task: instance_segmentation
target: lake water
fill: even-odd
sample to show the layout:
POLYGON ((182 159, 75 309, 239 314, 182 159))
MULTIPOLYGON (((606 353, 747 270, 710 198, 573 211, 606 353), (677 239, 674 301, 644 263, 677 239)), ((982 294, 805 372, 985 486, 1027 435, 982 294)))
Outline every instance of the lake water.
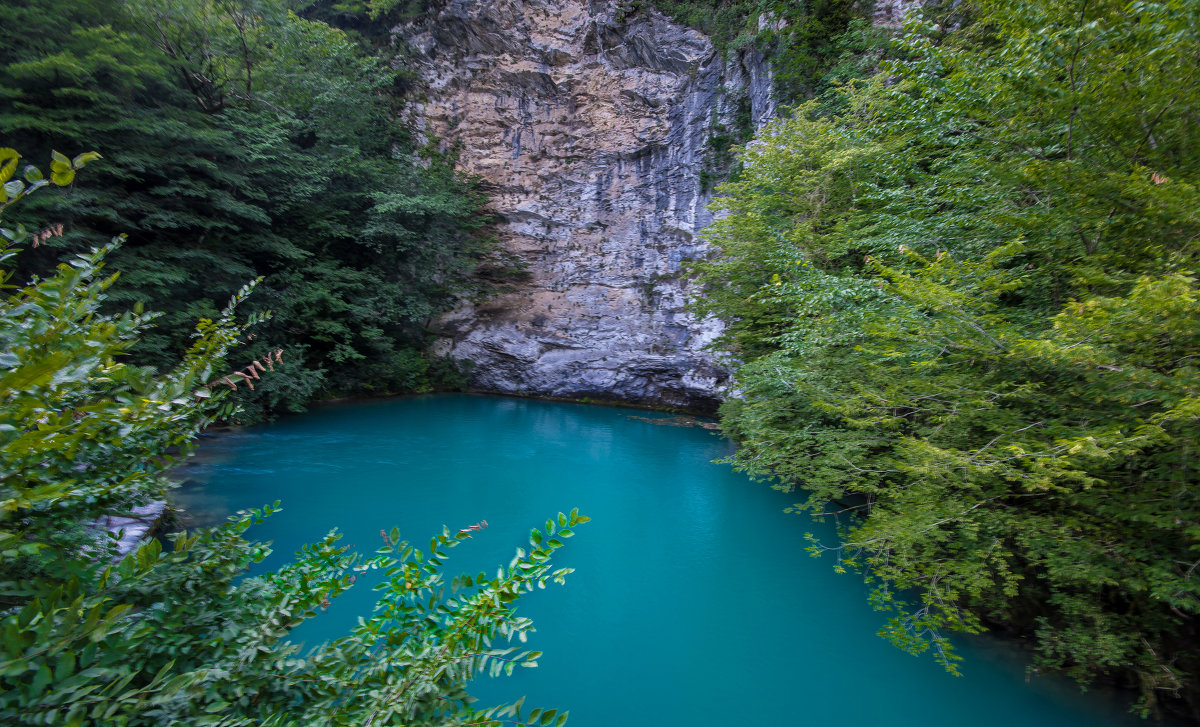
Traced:
MULTIPOLYGON (((1021 652, 987 637, 961 640, 965 677, 947 675, 929 656, 910 657, 875 635, 884 617, 869 607, 859 577, 834 574, 832 558, 809 558, 803 534, 813 532, 832 543, 832 530, 782 510, 795 499, 712 462, 732 451, 729 442, 699 427, 672 426, 666 415, 623 409, 472 395, 438 395, 323 407, 301 417, 206 439, 197 456, 178 473, 189 481, 176 497, 199 525, 279 499, 284 509, 248 535, 275 543, 267 567, 279 566, 296 548, 336 527, 368 554, 379 545, 379 530, 398 526, 404 537, 423 544, 445 524, 454 530, 485 519, 491 527, 452 551, 447 573, 494 571, 550 516, 576 507, 591 518, 557 555, 556 564, 576 568, 565 586, 530 593, 520 608, 538 627, 526 648, 545 651, 539 668, 478 682, 473 692, 487 705, 527 695, 526 705, 570 710, 571 727, 703 727, 731 725, 790 727, 1105 727, 1146 723, 1125 715, 1126 705, 1109 692, 1082 693, 1066 680, 1025 676, 1021 652)), ((308 644, 343 634, 373 607, 372 590, 358 586, 294 635, 308 644)))

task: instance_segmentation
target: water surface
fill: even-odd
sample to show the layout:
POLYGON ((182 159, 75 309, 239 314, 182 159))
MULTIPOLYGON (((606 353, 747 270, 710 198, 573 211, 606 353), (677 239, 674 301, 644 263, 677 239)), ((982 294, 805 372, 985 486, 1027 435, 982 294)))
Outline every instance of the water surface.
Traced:
MULTIPOLYGON (((667 417, 640 411, 473 395, 439 395, 325 407, 278 423, 208 439, 182 474, 190 480, 177 497, 198 522, 218 520, 234 511, 281 500, 284 509, 248 534, 276 544, 267 566, 279 566, 297 548, 336 527, 368 554, 379 544, 379 530, 398 526, 405 537, 422 544, 444 524, 455 529, 486 519, 491 527, 452 551, 447 573, 474 572, 507 563, 529 532, 557 512, 576 508, 592 518, 560 552, 556 564, 577 568, 565 585, 531 593, 521 607, 538 627, 527 647, 545 652, 540 668, 477 684, 473 691, 488 704, 527 696, 526 704, 570 710, 572 727, 714 727, 718 725, 846 727, 1104 727, 1139 724, 1113 694, 1082 693, 1065 680, 1025 677, 1022 653, 986 638, 962 641, 965 677, 948 676, 930 657, 909 657, 875 635, 884 618, 869 607, 857 576, 833 574, 831 558, 809 558, 803 534, 811 530, 832 543, 832 532, 782 510, 795 499, 711 461, 730 453, 730 444, 709 430, 644 421, 667 417)), ((359 586, 295 634, 310 643, 344 634, 374 604, 370 589, 359 586)))

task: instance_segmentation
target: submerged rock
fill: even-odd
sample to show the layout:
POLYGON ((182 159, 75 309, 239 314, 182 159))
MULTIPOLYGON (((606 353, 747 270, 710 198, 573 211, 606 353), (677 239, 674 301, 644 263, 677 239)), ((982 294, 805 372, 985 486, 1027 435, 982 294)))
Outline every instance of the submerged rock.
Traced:
POLYGON ((706 250, 697 234, 713 217, 704 207, 710 197, 711 139, 738 124, 759 127, 774 115, 770 70, 756 50, 720 58, 707 38, 648 10, 625 19, 619 2, 571 0, 451 0, 435 15, 394 30, 417 54, 409 61, 422 75, 426 89, 409 108, 411 124, 445 149, 458 148, 460 168, 488 182, 503 246, 524 261, 529 275, 511 291, 481 304, 467 304, 437 320, 435 352, 476 361, 473 386, 486 391, 575 398, 590 397, 711 412, 727 389, 728 371, 707 347, 724 328, 718 320, 702 319, 685 309, 690 284, 683 264, 706 250))
POLYGON ((126 515, 108 515, 100 518, 92 523, 91 528, 98 541, 114 537, 117 539, 115 560, 118 560, 141 546, 157 527, 167 508, 167 502, 158 500, 134 508, 126 515))

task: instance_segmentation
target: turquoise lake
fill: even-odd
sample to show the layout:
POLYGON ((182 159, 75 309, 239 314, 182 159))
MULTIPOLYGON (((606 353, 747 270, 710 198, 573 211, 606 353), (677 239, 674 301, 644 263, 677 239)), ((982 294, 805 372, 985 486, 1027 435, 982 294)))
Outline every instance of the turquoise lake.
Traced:
MULTIPOLYGON (((491 526, 452 552, 447 573, 494 571, 551 515, 577 507, 592 519, 559 552, 556 564, 577 569, 564 586, 530 593, 520 609, 538 628, 526 647, 546 652, 539 668, 477 682, 474 692, 485 705, 527 696, 526 705, 569 709, 571 727, 702 727, 732 725, 791 727, 1102 727, 1148 723, 1125 714, 1127 706, 1109 692, 1082 693, 1067 680, 1024 676, 1024 655, 1012 645, 988 638, 960 639, 965 677, 950 676, 928 656, 908 656, 875 635, 884 617, 870 608, 858 576, 834 574, 832 558, 807 555, 806 531, 833 543, 832 529, 782 511, 801 496, 780 493, 712 461, 731 453, 731 443, 700 427, 672 426, 669 416, 634 410, 473 395, 436 395, 322 407, 279 423, 206 438, 197 456, 176 473, 187 481, 175 497, 197 525, 219 521, 232 512, 280 500, 284 509, 248 534, 275 543, 266 567, 279 566, 296 548, 336 527, 367 554, 379 545, 379 530, 398 526, 405 538, 424 544, 444 524, 455 530, 485 519, 491 526)), ((373 592, 361 584, 294 635, 310 644, 345 633, 373 604, 373 592)))

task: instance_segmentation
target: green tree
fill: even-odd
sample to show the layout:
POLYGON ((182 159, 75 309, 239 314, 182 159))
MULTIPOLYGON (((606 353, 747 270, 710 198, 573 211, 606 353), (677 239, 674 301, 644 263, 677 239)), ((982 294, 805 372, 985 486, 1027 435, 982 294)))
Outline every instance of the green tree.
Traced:
POLYGON ((730 319, 727 345, 742 362, 737 377, 745 395, 724 408, 724 428, 742 443, 734 464, 809 495, 795 510, 839 519, 841 543, 813 543, 813 553, 836 552, 839 568, 857 568, 874 586, 872 602, 892 615, 882 633, 913 653, 932 648, 951 671, 958 668, 947 634, 999 625, 1034 637, 1037 668, 1061 669, 1083 681, 1115 679, 1141 690, 1143 708, 1196 708, 1199 668, 1192 645, 1200 611, 1195 574, 1200 557, 1195 446, 1198 437, 1196 344, 1200 339, 1195 268, 1200 250, 1196 111, 1200 105, 1194 58, 1200 47, 1196 4, 1027 0, 972 4, 973 23, 949 32, 924 22, 911 24, 879 78, 843 90, 842 111, 831 119, 813 102, 767 130, 744 154, 745 170, 715 205, 730 212, 708 232, 720 256, 697 265, 707 293, 697 306, 730 319))
MULTIPOLYGON (((214 316, 247 278, 264 278, 248 308, 275 312, 260 334, 292 352, 282 371, 247 401, 242 417, 257 418, 280 410, 297 410, 319 396, 429 389, 446 366, 423 356, 428 320, 460 299, 484 293, 492 285, 475 271, 494 254, 481 192, 454 172, 453 160, 417 147, 396 120, 403 72, 362 50, 347 33, 289 13, 283 0, 235 2, 156 2, 32 0, 0 9, 0 90, 9 102, 0 108, 7 143, 43 156, 52 149, 99 149, 106 160, 65 194, 37 200, 22 215, 64 223, 64 233, 22 256, 21 275, 46 272, 63 254, 91 249, 118 233, 129 237, 111 259, 124 273, 125 286, 108 294, 112 311, 140 303, 163 314, 133 354, 139 364, 165 367, 187 348, 193 319, 214 316)), ((267 349, 250 341, 249 355, 263 356, 267 349)))
MULTIPOLYGON (((246 286, 216 319, 199 321, 192 346, 179 364, 161 375, 122 362, 154 316, 140 312, 104 313, 104 298, 117 276, 101 277, 101 267, 120 243, 116 240, 8 293, 0 302, 0 655, 0 720, 8 724, 408 725, 511 722, 562 725, 566 715, 537 709, 522 717, 518 705, 477 710, 465 691, 471 677, 536 665, 537 653, 502 647, 497 642, 523 638, 532 624, 513 610, 522 591, 563 580, 569 569, 551 569, 550 556, 585 518, 572 510, 531 533, 530 546, 492 578, 482 574, 447 580, 442 571, 450 550, 469 536, 471 528, 435 534, 428 551, 416 550, 393 529, 373 557, 349 554, 332 532, 278 571, 248 578, 245 571, 270 553, 268 546, 245 539, 246 529, 279 506, 241 514, 222 527, 174 536, 167 551, 156 540, 117 560, 114 538, 87 525, 163 494, 168 467, 192 448, 195 435, 232 403, 223 359, 243 333, 233 311, 250 290, 246 286), (383 573, 378 610, 347 635, 305 655, 284 640, 290 629, 316 614, 366 570, 383 573)), ((0 168, 4 209, 47 183, 32 166, 15 179, 20 157, 10 149, 1 149, 0 168)), ((44 242, 58 229, 0 228, 7 283, 16 245, 44 242)), ((70 160, 55 154, 50 181, 64 186, 94 154, 70 160)), ((259 368, 269 378, 277 356, 259 368)))

